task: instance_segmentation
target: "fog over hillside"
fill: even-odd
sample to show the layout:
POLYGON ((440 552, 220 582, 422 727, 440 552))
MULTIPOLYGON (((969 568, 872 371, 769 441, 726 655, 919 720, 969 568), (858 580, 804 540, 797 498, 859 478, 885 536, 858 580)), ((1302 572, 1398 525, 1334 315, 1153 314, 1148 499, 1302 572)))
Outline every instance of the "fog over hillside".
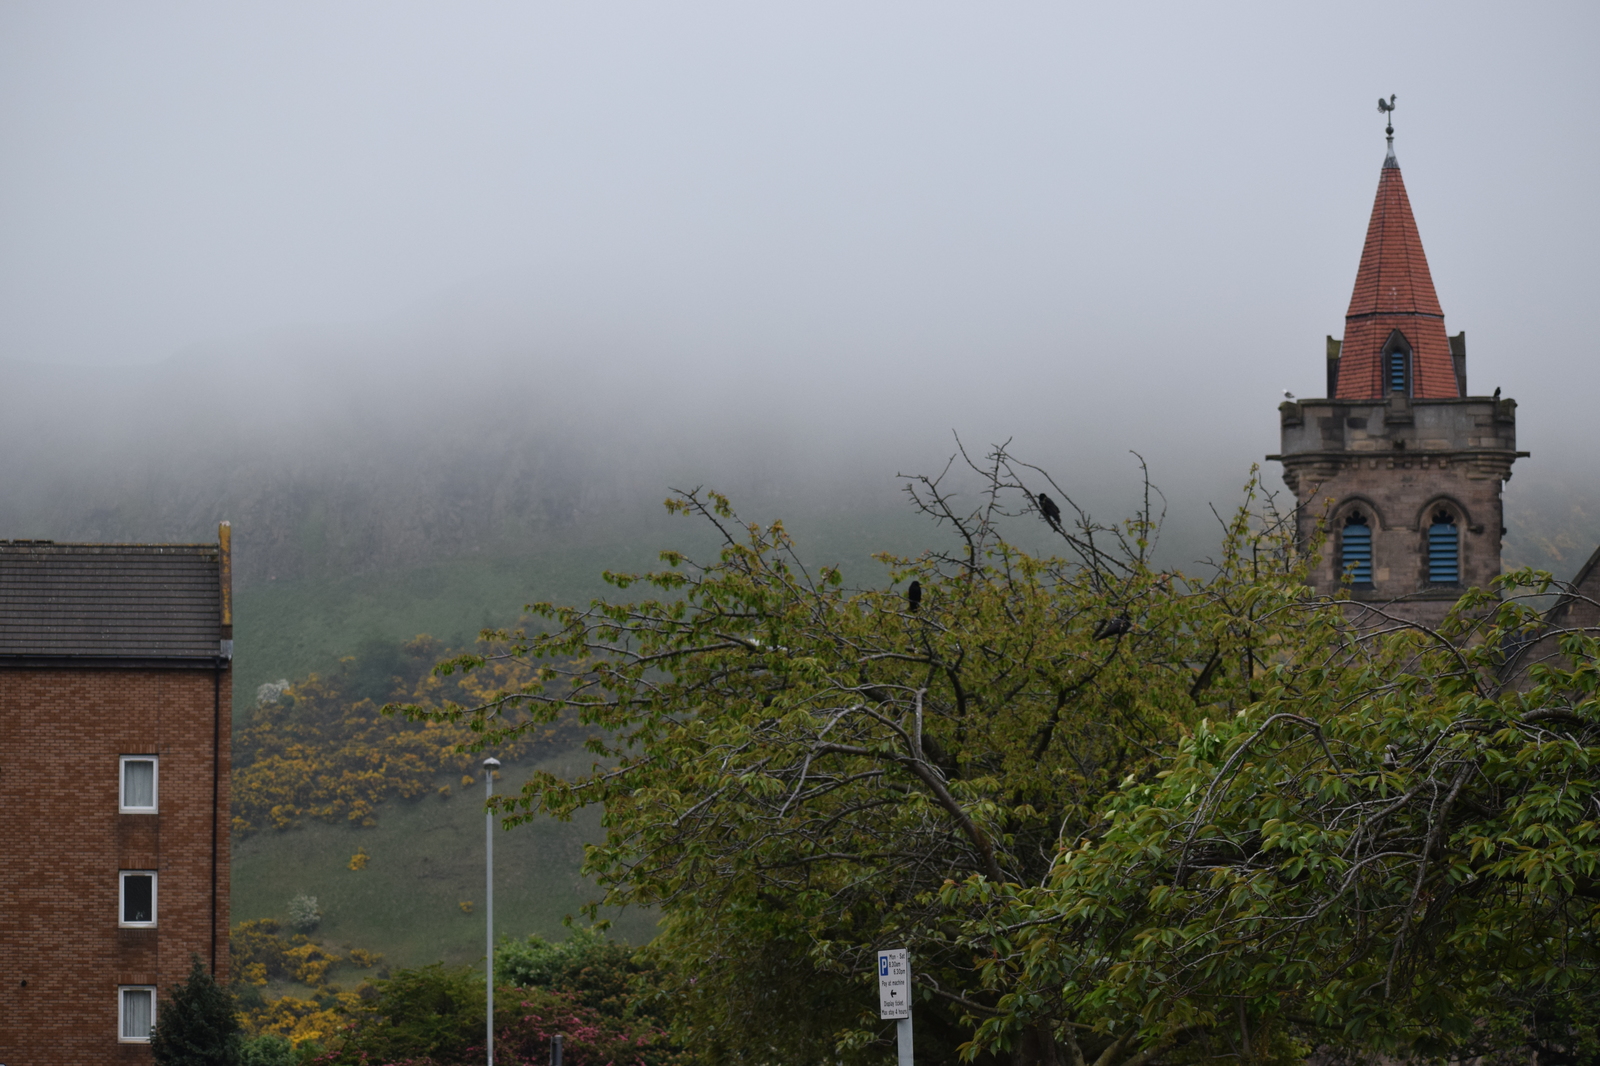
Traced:
MULTIPOLYGON (((75 540, 209 540, 222 517, 235 523, 238 584, 368 573, 472 555, 514 556, 551 543, 703 544, 697 530, 665 515, 660 503, 672 489, 705 485, 730 494, 746 519, 783 519, 810 550, 829 551, 846 539, 858 564, 874 548, 909 552, 941 541, 941 535, 909 508, 898 473, 934 473, 951 457, 957 432, 975 456, 999 440, 1048 470, 1100 519, 1125 517, 1139 502, 1138 452, 1146 458, 1166 512, 1161 561, 1183 568, 1211 553, 1220 512, 1236 505, 1251 465, 1276 446, 1276 411, 1267 397, 1225 425, 1176 392, 1143 394, 1114 378, 1077 394, 1070 387, 1072 359, 1035 382, 1008 380, 1003 361, 967 361, 952 351, 874 371, 840 357, 781 351, 687 356, 669 349, 650 359, 618 342, 556 336, 542 347, 436 322, 402 337, 280 336, 150 364, 93 367, 0 365, 0 528, 7 536, 75 540)), ((1576 455, 1523 459, 1508 490, 1508 562, 1548 566, 1567 576, 1600 540, 1600 497, 1576 455)), ((1265 488, 1281 492, 1276 463, 1262 462, 1265 488)), ((1020 522, 1014 533, 1033 548, 1046 545, 1020 522)))
MULTIPOLYGON (((79 368, 6 365, 0 394, 0 445, 12 459, 0 473, 0 526, 11 536, 96 540, 210 540, 221 517, 235 523, 238 582, 246 587, 261 581, 379 570, 475 553, 514 554, 549 541, 653 539, 680 544, 686 530, 660 507, 670 489, 705 485, 731 495, 746 518, 784 520, 798 532, 852 528, 887 549, 912 550, 940 536, 909 508, 898 473, 937 473, 955 450, 957 433, 976 458, 1001 439, 1050 470, 1102 518, 1124 515, 1139 502, 1140 470, 1131 447, 1148 452, 1154 478, 1172 502, 1171 536, 1200 552, 1215 523, 1205 504, 1235 500, 1252 458, 1246 443, 1222 441, 1212 457, 1167 448, 1137 403, 1126 403, 1130 425, 1110 436, 1067 401, 1005 382, 1002 373, 949 360, 877 375, 827 359, 726 360, 679 373, 670 352, 657 362, 589 350, 569 341, 546 352, 479 349, 435 358, 423 351, 363 350, 359 341, 279 339, 252 351, 188 355, 152 365, 79 368)), ((411 347, 450 349, 451 340, 409 341, 411 347)))

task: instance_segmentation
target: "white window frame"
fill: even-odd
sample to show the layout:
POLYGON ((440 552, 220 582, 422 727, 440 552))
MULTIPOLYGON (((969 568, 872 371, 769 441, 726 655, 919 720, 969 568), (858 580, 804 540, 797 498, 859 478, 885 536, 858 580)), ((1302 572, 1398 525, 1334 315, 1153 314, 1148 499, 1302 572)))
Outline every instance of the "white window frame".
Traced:
POLYGON ((118 926, 122 928, 152 928, 156 926, 159 915, 158 905, 159 887, 158 873, 154 870, 124 870, 119 872, 118 908, 117 912, 118 926), (143 922, 130 922, 122 920, 125 913, 125 887, 128 876, 148 876, 151 880, 151 920, 143 922))
POLYGON ((117 987, 117 1026, 118 1042, 128 1044, 147 1044, 151 1042, 150 1034, 143 1037, 131 1037, 126 1035, 126 1016, 125 1007, 127 994, 133 992, 145 992, 149 996, 151 1029, 153 1031, 155 1022, 157 1002, 155 985, 126 985, 117 987))
POLYGON ((118 792, 119 812, 127 814, 154 814, 159 812, 159 789, 160 769, 159 756, 152 754, 147 755, 124 755, 119 757, 119 769, 118 792), (124 802, 127 792, 127 766, 129 762, 150 762, 153 768, 152 783, 152 804, 147 807, 128 807, 124 802))

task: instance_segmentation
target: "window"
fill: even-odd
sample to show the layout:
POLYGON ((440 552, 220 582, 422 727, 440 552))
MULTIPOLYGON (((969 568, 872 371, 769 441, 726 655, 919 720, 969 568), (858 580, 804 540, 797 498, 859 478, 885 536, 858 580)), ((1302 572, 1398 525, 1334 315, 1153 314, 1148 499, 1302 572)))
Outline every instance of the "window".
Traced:
POLYGON ((1371 528, 1365 515, 1360 512, 1354 512, 1346 520, 1340 540, 1342 570, 1356 588, 1372 589, 1372 543, 1371 528))
POLYGON ((156 873, 152 871, 123 871, 120 875, 119 925, 126 927, 149 927, 156 925, 156 873))
POLYGON ((1385 374, 1389 391, 1408 392, 1408 362, 1407 353, 1402 350, 1396 350, 1388 353, 1385 357, 1385 374))
POLYGON ((151 755, 122 756, 120 760, 120 812, 125 813, 155 813, 157 809, 157 779, 158 757, 151 755))
POLYGON ((119 988, 119 1042, 149 1042, 154 1020, 155 988, 147 986, 124 986, 119 988))
POLYGON ((1460 543, 1457 523, 1453 515, 1445 511, 1435 512, 1432 523, 1428 529, 1427 553, 1428 561, 1428 579, 1431 584, 1455 585, 1460 583, 1460 543))

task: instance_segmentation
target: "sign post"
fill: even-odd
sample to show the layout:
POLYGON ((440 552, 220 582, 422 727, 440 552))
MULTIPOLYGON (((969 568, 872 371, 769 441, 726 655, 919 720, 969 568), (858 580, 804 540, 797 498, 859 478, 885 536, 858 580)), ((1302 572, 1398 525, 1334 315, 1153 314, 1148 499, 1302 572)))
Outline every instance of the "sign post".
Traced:
POLYGON ((881 1020, 895 1020, 897 1024, 898 1050, 898 1066, 913 1066, 913 1044, 910 997, 910 976, 908 951, 904 949, 890 949, 877 952, 878 976, 881 1020))

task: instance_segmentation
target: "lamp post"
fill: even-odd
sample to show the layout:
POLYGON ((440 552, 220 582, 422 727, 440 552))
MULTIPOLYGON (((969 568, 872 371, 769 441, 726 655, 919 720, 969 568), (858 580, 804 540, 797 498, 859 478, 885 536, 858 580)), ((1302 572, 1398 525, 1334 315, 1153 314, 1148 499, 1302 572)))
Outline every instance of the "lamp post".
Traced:
POLYGON ((488 805, 492 799, 494 774, 501 764, 497 759, 490 757, 483 760, 486 792, 486 907, 486 991, 487 995, 486 1030, 486 1066, 494 1066, 494 973, 493 860, 494 818, 492 809, 488 805))

